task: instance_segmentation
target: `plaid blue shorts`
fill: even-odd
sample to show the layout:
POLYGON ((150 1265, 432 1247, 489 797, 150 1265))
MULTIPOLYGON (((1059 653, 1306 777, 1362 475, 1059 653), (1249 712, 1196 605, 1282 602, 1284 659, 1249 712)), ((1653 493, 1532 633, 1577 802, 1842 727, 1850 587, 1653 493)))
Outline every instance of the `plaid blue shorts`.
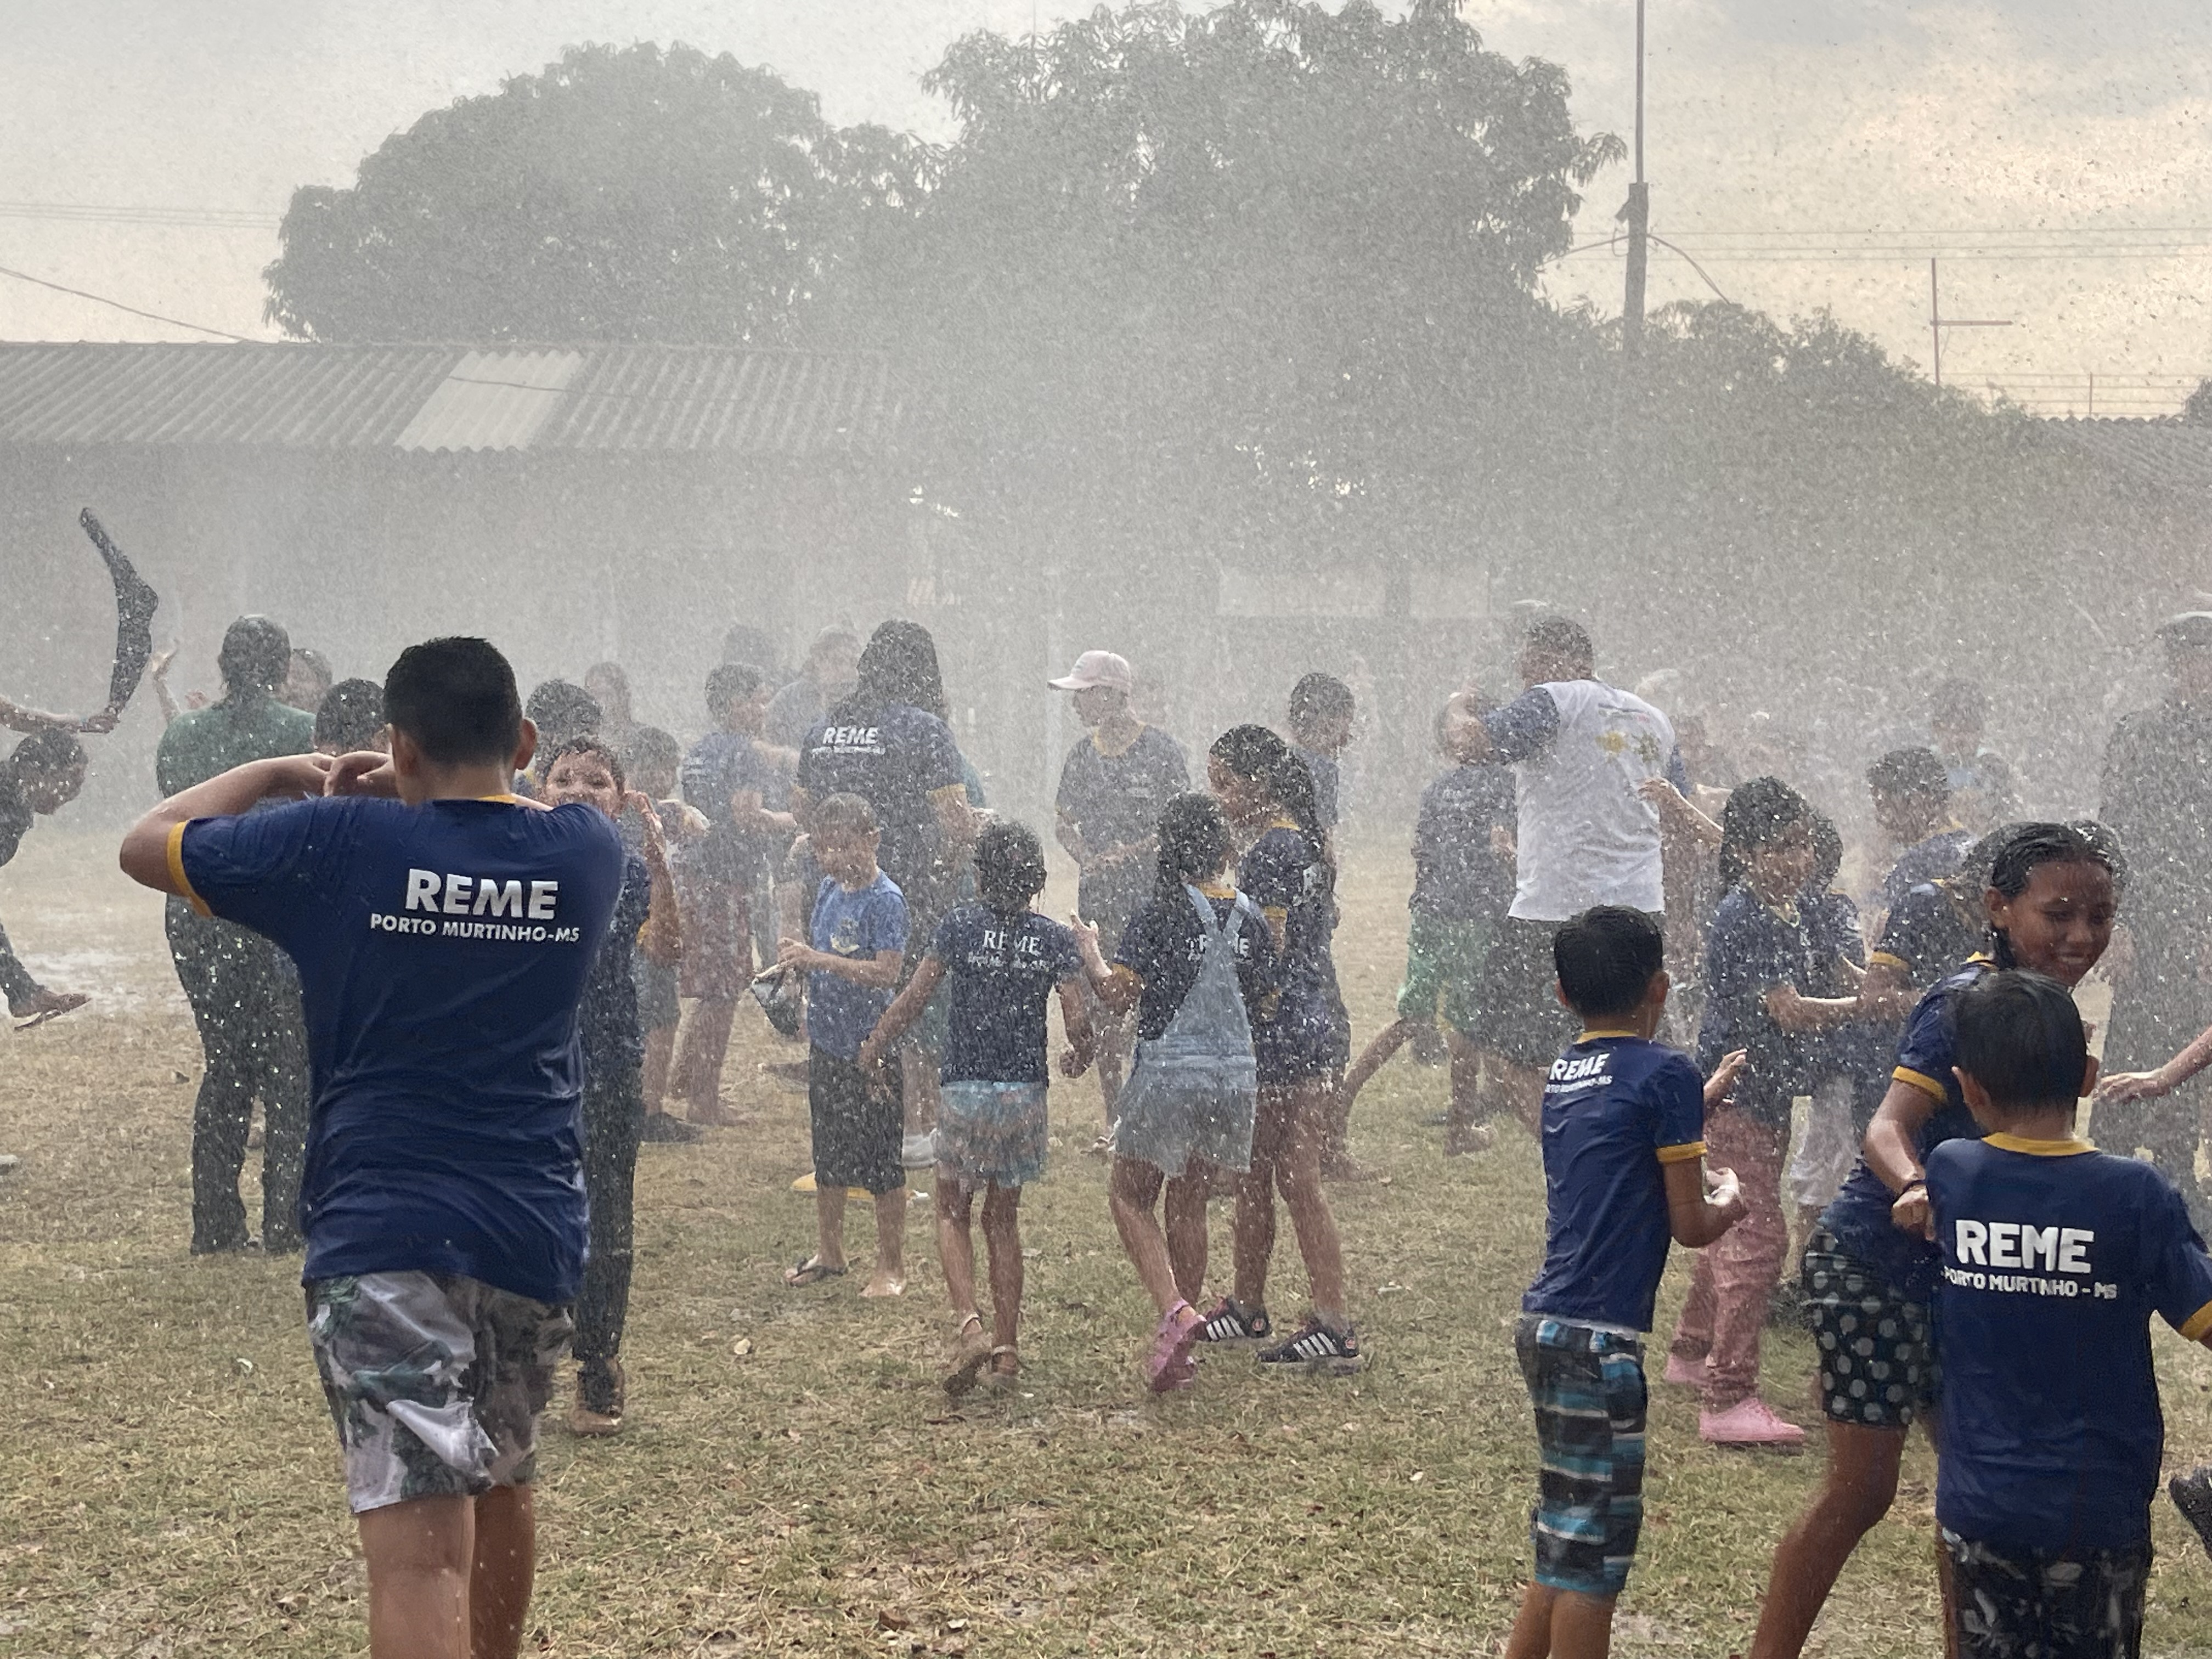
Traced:
POLYGON ((1647 1398, 1640 1337, 1547 1316, 1523 1314, 1516 1330, 1516 1352, 1534 1409, 1540 1457, 1538 1503, 1530 1514, 1535 1581, 1552 1589, 1603 1598, 1616 1596, 1626 1585, 1641 1529, 1647 1398))

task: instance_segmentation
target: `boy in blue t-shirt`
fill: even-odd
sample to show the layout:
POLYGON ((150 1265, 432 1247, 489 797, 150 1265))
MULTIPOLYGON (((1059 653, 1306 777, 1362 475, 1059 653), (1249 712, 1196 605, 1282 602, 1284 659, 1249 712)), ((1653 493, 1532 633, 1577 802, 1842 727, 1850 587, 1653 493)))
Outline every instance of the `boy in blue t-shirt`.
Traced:
POLYGON ((1627 1577, 1640 1530, 1645 1405, 1643 1349, 1671 1240, 1696 1249, 1717 1239, 1744 1213, 1732 1172, 1718 1171, 1710 1194, 1705 1187, 1703 1123, 1705 1107, 1724 1098, 1744 1060, 1734 1053, 1706 1084, 1685 1054, 1654 1042, 1670 988, 1660 925, 1638 910, 1598 906, 1560 926, 1553 946, 1559 1001, 1581 1018, 1585 1030, 1553 1065, 1543 1096, 1541 1135, 1547 1192, 1547 1241, 1544 1267, 1524 1297, 1516 1347, 1534 1405, 1541 1456, 1539 1501, 1530 1517, 1535 1568, 1506 1650, 1507 1659, 1578 1659, 1607 1652, 1614 1602, 1627 1577))
POLYGON ((1934 1310, 1942 1334, 1945 1428, 1936 1510, 1953 1570, 1958 1651, 1978 1659, 2033 1653, 2069 1659, 2137 1651, 2151 1552, 2149 1516, 2163 1450, 2163 1424, 2148 1329, 2154 1312, 2189 1340, 2212 1345, 2212 1262, 2174 1185, 2152 1164, 2098 1152, 2072 1133, 2077 1100, 2096 1080, 2073 997, 2057 981, 2027 971, 1990 973, 1954 1000, 1956 1073, 1967 1105, 1988 1137, 1948 1140, 1928 1156, 1925 1178, 1942 1272, 1934 1310))
POLYGON ((809 1103, 817 1223, 817 1250, 785 1273, 794 1288, 844 1274, 843 1211, 848 1188, 864 1189, 874 1196, 878 1239, 877 1267, 860 1293, 868 1297, 897 1296, 905 1289, 902 1243, 906 1203, 902 1109, 897 1095, 859 1061, 861 1046, 889 1007, 904 963, 909 922, 902 890, 877 866, 879 830, 872 807, 860 796, 840 793, 811 807, 807 820, 812 857, 823 873, 812 908, 809 944, 788 938, 780 941, 778 966, 808 975, 809 1103))
POLYGON ((392 753, 294 756, 248 763, 168 798, 129 831, 119 861, 131 878, 274 939, 297 964, 303 995, 313 1091, 300 1210, 310 1336, 339 1437, 368 1570, 373 1653, 464 1656, 515 1653, 533 1577, 534 1427, 568 1338, 586 1254, 586 1209, 580 1168, 579 1003, 623 881, 623 849, 609 818, 581 803, 547 809, 508 793, 537 744, 506 659, 483 640, 447 637, 408 648, 383 687, 392 753))

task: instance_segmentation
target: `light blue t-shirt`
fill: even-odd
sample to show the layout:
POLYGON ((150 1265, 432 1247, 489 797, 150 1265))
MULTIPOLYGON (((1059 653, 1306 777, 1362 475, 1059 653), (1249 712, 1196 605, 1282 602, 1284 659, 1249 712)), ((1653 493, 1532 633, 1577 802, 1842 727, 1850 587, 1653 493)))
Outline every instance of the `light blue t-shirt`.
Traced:
MULTIPOLYGON (((908 929, 907 907, 900 888, 880 871, 870 886, 851 892, 833 878, 823 879, 812 914, 811 944, 816 951, 849 958, 870 958, 884 951, 905 951, 908 929)), ((817 970, 809 975, 807 1028, 811 1045, 842 1060, 856 1060, 860 1046, 893 1000, 891 989, 864 987, 838 975, 817 970)))

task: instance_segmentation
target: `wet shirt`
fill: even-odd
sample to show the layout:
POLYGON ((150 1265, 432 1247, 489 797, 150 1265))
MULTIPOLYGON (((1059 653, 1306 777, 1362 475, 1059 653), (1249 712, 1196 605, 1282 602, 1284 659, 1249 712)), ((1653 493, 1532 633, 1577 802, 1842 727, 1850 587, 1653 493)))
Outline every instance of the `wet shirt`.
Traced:
POLYGON ((1936 1503, 1940 1523, 1961 1536, 2018 1552, 2119 1551, 2146 1541, 2163 1451, 2163 1424, 2148 1327, 2154 1314, 2192 1341, 2212 1331, 2212 1262, 2170 1180, 2149 1164, 2096 1152, 2083 1141, 2036 1141, 2000 1133, 1939 1146, 1927 1162, 1927 1179, 1942 1263, 1935 1313, 1940 1333, 1945 1428, 1936 1503))
POLYGON ((2100 817, 2118 837, 2127 854, 2129 873, 2126 917, 2130 930, 2150 957, 2148 979, 2171 976, 2192 999, 2202 995, 2186 960, 2212 927, 2212 707, 2172 700, 2123 719, 2106 750, 2100 817))
MULTIPOLYGON (((1182 746, 1160 729, 1146 726, 1127 748, 1114 755, 1102 750, 1092 734, 1072 747, 1062 766, 1056 797, 1056 809, 1093 854, 1144 842, 1154 836, 1166 802, 1190 787, 1188 760, 1182 746)), ((1154 881, 1154 860, 1138 857, 1109 869, 1084 872, 1079 882, 1079 907, 1085 920, 1121 923, 1145 902, 1154 881)))
POLYGON ((1586 1032, 1554 1062, 1542 1097, 1541 1139, 1547 1199, 1547 1247, 1543 1267, 1522 1299, 1523 1311, 1642 1332, 1650 1329, 1656 1292, 1672 1241, 1663 1170, 1667 1164, 1703 1157, 1703 1081, 1687 1057, 1675 1049, 1622 1033, 1586 1032))
POLYGON ((1499 828, 1511 834, 1516 819, 1513 774, 1502 764, 1461 765, 1437 777, 1424 791, 1418 812, 1413 850, 1416 879, 1408 908, 1419 916, 1447 922, 1503 918, 1512 899, 1514 885, 1513 865, 1495 851, 1492 836, 1499 828))
POLYGON ((1869 963, 1886 964, 1904 973, 1908 983, 1923 984, 1981 948, 1986 929, 1978 894, 1970 901, 1948 880, 1926 882, 1911 887, 1886 917, 1869 963))
POLYGON ((679 778, 684 800, 708 818, 709 832, 689 854, 691 867, 702 874, 728 879, 750 878, 775 843, 738 827, 731 805, 732 798, 739 793, 757 792, 766 811, 782 811, 787 804, 788 780, 750 735, 718 730, 701 738, 684 757, 679 778))
POLYGON ((179 715, 166 727, 156 750, 156 785, 166 798, 249 762, 313 751, 313 716, 267 696, 240 704, 228 700, 179 715))
POLYGON ((1334 925, 1334 898, 1330 869, 1296 825, 1283 821, 1270 826, 1244 854, 1237 866, 1237 885, 1271 921, 1279 917, 1285 927, 1279 980, 1283 995, 1277 1022, 1305 1017, 1317 1006, 1329 1013, 1329 991, 1334 983, 1330 947, 1334 925))
MULTIPOLYGON (((1936 1148, 1955 1139, 1979 1139, 1984 1133, 1966 1107, 1954 1073, 1954 999, 1992 969, 1987 960, 1973 960, 1921 996, 1907 1021, 1896 1053, 1893 1078, 1923 1091, 1940 1104, 1916 1136, 1916 1156, 1923 1170, 1936 1148)), ((1934 1247, 1893 1224, 1891 1212, 1896 1195, 1869 1167, 1863 1154, 1820 1220, 1845 1252, 1880 1271, 1909 1300, 1926 1302, 1933 1293, 1936 1265, 1934 1247)))
POLYGON ((817 804, 833 793, 851 793, 870 802, 882 834, 877 859, 882 871, 902 893, 925 893, 938 836, 932 797, 943 789, 963 787, 963 762, 948 727, 937 717, 906 704, 891 704, 864 712, 843 708, 814 724, 801 747, 796 782, 817 804))
MULTIPOLYGON (((810 940, 815 951, 848 958, 869 959, 884 951, 905 951, 908 935, 908 911, 898 885, 880 871, 870 885, 851 891, 834 878, 823 878, 817 889, 810 924, 810 940)), ((840 1059, 853 1060, 893 998, 891 988, 863 986, 836 974, 817 970, 809 974, 807 1027, 811 1045, 840 1059)))
POLYGON ((940 1070, 941 1082, 976 1081, 1043 1084, 1048 1080, 1047 1006, 1054 987, 1082 974, 1074 934, 1069 928, 1031 910, 1011 919, 978 902, 959 905, 939 922, 929 950, 945 968, 948 1026, 940 1070))
POLYGON ((1912 888, 1954 875, 1974 839, 1971 832, 1962 829, 1943 830, 1905 850, 1883 880, 1880 900, 1886 912, 1897 907, 1912 888))
POLYGON ((546 811, 499 800, 436 800, 416 808, 376 799, 308 799, 240 817, 198 819, 171 831, 169 867, 196 905, 268 936, 289 953, 301 973, 313 1093, 301 1205, 307 1250, 303 1279, 405 1270, 462 1274, 550 1304, 572 1302, 579 1287, 586 1236, 579 1103, 583 1076, 578 1007, 621 891, 624 857, 613 824, 595 808, 575 803, 546 811))
POLYGON ((1767 993, 1784 985, 1805 993, 1816 974, 1814 946, 1802 904, 1782 909, 1765 903, 1746 885, 1738 885, 1721 902, 1709 935, 1705 966, 1706 998, 1698 1030, 1698 1066, 1707 1074, 1717 1069, 1723 1055, 1739 1048, 1748 1051, 1748 1066, 1730 1096, 1733 1105, 1765 1124, 1787 1127, 1793 1097, 1808 1088, 1812 1048, 1807 1035, 1784 1032, 1764 1007, 1767 993))
MULTIPOLYGON (((1170 898, 1155 898, 1138 912, 1124 931, 1113 960, 1115 966, 1133 975, 1140 984, 1136 1032, 1140 1040, 1153 1041, 1163 1036, 1197 978, 1208 942, 1187 895, 1178 891, 1170 898)), ((1240 921, 1235 940, 1238 980, 1249 1016, 1255 1028, 1272 1009, 1279 965, 1263 917, 1247 912, 1240 921)), ((1205 894, 1213 910, 1217 926, 1226 927, 1238 896, 1234 890, 1207 889, 1205 894)))
POLYGON ((1664 911, 1660 831, 1656 811, 1637 793, 1638 785, 1656 777, 1686 782, 1670 724, 1660 711, 1632 694, 1591 679, 1532 686, 1511 703, 1481 717, 1496 757, 1516 769, 1517 800, 1516 890, 1510 915, 1525 920, 1560 922, 1598 904, 1624 905, 1655 915, 1664 911))
POLYGON ((593 961, 580 1012, 580 1028, 586 1073, 599 1078, 642 1066, 644 1049, 634 969, 640 933, 650 912, 650 874, 641 856, 626 850, 623 881, 608 933, 593 961))
POLYGON ((1306 765, 1312 780, 1317 824, 1325 831, 1334 830, 1341 821, 1341 764, 1336 757, 1302 745, 1292 744, 1291 750, 1306 765))

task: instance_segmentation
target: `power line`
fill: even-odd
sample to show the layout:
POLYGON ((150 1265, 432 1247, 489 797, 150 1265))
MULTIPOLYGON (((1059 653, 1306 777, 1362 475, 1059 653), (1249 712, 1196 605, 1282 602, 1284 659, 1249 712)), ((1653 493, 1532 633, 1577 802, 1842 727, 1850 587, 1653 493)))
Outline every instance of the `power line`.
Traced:
POLYGON ((0 266, 0 275, 48 289, 106 306, 149 320, 240 343, 254 343, 253 337, 146 310, 101 295, 65 285, 4 266, 0 266))
POLYGON ((107 223, 165 227, 271 230, 282 223, 281 216, 249 210, 160 205, 135 206, 32 201, 0 201, 0 218, 59 222, 107 223))

